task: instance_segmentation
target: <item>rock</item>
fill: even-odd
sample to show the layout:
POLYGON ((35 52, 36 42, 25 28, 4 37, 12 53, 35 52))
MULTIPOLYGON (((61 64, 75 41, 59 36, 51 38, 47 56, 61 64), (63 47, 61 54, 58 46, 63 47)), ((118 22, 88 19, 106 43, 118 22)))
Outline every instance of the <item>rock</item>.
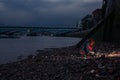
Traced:
MULTIPOLYGON (((50 49, 49 51, 45 51, 39 52, 36 56, 30 55, 30 57, 13 63, 3 64, 0 65, 0 80, 115 80, 120 79, 120 58, 118 57, 109 57, 105 56, 105 54, 110 50, 103 50, 105 49, 109 49, 112 51, 116 49, 118 50, 118 47, 114 46, 114 49, 111 49, 110 44, 105 43, 103 44, 99 44, 96 48, 96 52, 95 50, 96 55, 95 57, 87 56, 84 58, 79 55, 79 49, 68 47, 69 48, 50 49), (100 57, 98 56, 103 55, 100 57), (100 49, 99 51, 97 50, 100 49), (105 53, 102 52, 106 52, 106 53, 105 53), (107 46, 108 44, 108 48, 107 46), (78 50, 78 54, 77 52, 78 50), (106 79, 103 79, 104 78, 106 79)), ((119 54, 119 51, 118 52, 119 54)))
POLYGON ((100 75, 98 74, 94 75, 97 77, 100 77, 100 75))
POLYGON ((93 68, 90 72, 90 73, 94 73, 95 71, 93 68))

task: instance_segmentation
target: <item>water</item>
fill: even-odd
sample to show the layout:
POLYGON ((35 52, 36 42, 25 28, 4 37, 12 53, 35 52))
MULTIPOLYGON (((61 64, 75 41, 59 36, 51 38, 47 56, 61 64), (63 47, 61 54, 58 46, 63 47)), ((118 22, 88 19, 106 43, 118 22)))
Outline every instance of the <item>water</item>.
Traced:
POLYGON ((57 26, 53 28, 51 27, 14 27, 10 26, 12 27, 8 27, 2 26, 4 27, 0 27, 0 34, 1 32, 12 31, 16 31, 23 34, 24 32, 24 34, 27 33, 28 30, 31 30, 31 32, 44 33, 45 32, 54 34, 54 35, 63 33, 67 32, 74 31, 77 29, 75 28, 68 28, 70 27, 66 28, 68 27, 62 28, 63 27, 59 28, 61 27, 58 28, 57 26))
POLYGON ((17 60, 17 57, 21 55, 23 56, 27 56, 31 54, 34 54, 36 50, 47 48, 56 48, 68 46, 71 46, 78 43, 80 40, 80 38, 76 38, 60 37, 52 37, 44 36, 40 37, 42 36, 32 37, 25 37, 27 36, 19 38, 13 39, 0 39, 0 63, 12 62, 17 60))

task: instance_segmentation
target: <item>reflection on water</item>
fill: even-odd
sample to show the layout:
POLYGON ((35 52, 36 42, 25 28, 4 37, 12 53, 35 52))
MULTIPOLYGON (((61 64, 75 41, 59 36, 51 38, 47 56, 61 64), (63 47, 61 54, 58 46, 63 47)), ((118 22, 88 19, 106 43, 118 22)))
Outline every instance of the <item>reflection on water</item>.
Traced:
POLYGON ((17 57, 21 55, 26 56, 30 54, 33 54, 36 50, 40 49, 49 48, 54 48, 61 47, 70 46, 75 44, 79 42, 80 40, 79 38, 75 38, 61 37, 52 37, 44 36, 40 37, 42 36, 38 36, 36 37, 24 37, 13 39, 0 39, 0 63, 11 62, 11 61, 15 61, 17 57))

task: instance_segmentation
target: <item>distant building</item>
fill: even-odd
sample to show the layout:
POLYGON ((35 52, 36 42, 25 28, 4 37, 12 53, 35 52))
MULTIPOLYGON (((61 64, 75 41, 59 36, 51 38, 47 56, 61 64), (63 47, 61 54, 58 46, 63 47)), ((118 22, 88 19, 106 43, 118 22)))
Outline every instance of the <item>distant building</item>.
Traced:
POLYGON ((97 9, 93 11, 92 14, 93 21, 93 25, 97 24, 102 18, 102 9, 97 9))

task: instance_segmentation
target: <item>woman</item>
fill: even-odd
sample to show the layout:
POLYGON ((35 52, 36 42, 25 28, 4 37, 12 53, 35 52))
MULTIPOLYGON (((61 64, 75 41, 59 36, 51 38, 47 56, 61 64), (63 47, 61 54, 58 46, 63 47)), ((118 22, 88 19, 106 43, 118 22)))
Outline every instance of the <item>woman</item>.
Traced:
POLYGON ((80 49, 80 54, 83 56, 91 55, 92 54, 93 56, 94 53, 93 48, 94 50, 95 41, 92 39, 88 40, 87 40, 80 49))

